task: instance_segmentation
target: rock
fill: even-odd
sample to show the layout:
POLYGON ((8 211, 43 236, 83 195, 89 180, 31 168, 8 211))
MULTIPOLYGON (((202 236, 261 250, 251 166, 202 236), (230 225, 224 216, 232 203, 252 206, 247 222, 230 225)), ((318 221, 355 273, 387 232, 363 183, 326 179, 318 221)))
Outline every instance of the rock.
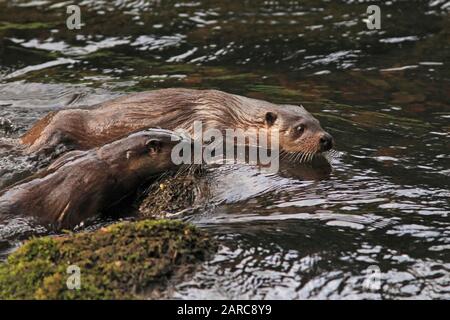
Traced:
POLYGON ((205 206, 210 194, 210 187, 204 171, 201 167, 197 167, 188 171, 183 174, 170 175, 166 175, 152 183, 145 193, 138 201, 139 205, 139 212, 143 217, 162 218, 166 218, 170 216, 181 215, 197 208, 205 206))
POLYGON ((166 286, 167 280, 180 278, 195 269, 195 264, 209 258, 217 248, 215 243, 206 233, 191 225, 179 221, 157 220, 143 220, 145 221, 119 223, 96 231, 73 234, 65 236, 36 238, 27 242, 14 253, 10 255, 5 263, 0 264, 0 299, 128 299, 159 296, 166 286), (75 274, 70 274, 79 269, 79 289, 69 289, 67 284, 76 283, 75 274))

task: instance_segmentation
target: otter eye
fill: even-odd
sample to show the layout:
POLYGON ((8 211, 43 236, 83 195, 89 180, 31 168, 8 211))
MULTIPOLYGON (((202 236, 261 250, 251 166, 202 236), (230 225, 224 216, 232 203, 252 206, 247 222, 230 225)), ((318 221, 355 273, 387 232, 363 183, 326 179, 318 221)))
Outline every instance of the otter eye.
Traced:
POLYGON ((162 144, 160 140, 156 139, 149 139, 145 144, 147 148, 149 153, 151 153, 151 154, 160 152, 161 148, 162 148, 162 144))
POLYGON ((305 126, 303 125, 298 125, 295 129, 296 133, 301 134, 304 132, 305 128, 305 126))

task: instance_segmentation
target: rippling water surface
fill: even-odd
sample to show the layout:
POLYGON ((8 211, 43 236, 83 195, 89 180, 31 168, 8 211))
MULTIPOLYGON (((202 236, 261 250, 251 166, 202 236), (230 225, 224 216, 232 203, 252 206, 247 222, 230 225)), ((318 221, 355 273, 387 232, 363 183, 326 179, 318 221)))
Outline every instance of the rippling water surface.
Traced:
MULTIPOLYGON (((204 264, 194 278, 174 287, 173 296, 179 298, 371 298, 450 298, 450 16, 450 2, 443 0, 417 1, 379 1, 382 13, 382 30, 368 30, 364 21, 369 1, 118 1, 81 1, 82 30, 68 30, 65 25, 67 2, 45 1, 0 1, 0 116, 12 120, 18 135, 50 110, 94 104, 125 93, 169 87, 213 88, 279 103, 302 104, 315 115, 335 138, 341 156, 333 161, 333 171, 325 172, 303 166, 283 165, 279 174, 268 174, 250 166, 226 167, 211 171, 213 196, 219 205, 196 214, 189 219, 212 232, 221 242, 220 251, 212 261, 204 264)), ((1 225, 0 255, 4 257, 29 235, 47 233, 20 220, 1 225)), ((11 177, 28 168, 16 156, 3 148, 0 169, 3 177, 11 177)))

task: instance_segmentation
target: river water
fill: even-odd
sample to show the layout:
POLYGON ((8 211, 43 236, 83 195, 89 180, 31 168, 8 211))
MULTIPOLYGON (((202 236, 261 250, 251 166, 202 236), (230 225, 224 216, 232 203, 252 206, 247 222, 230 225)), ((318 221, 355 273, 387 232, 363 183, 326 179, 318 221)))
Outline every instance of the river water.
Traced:
MULTIPOLYGON (((268 174, 250 166, 223 167, 211 172, 217 206, 195 213, 189 220, 213 233, 222 245, 213 260, 203 264, 193 278, 172 286, 170 297, 197 298, 301 299, 305 298, 360 299, 404 298, 449 299, 450 292, 450 2, 443 0, 415 1, 234 1, 222 0, 200 1, 80 1, 82 29, 68 31, 66 8, 72 1, 30 1, 0 1, 0 116, 12 120, 19 135, 50 110, 94 104, 125 93, 169 87, 212 88, 278 103, 303 104, 334 137, 341 156, 333 159, 331 173, 295 164, 283 165, 278 174, 268 174), (376 3, 381 7, 381 30, 369 30, 365 22, 367 5, 376 3)), ((23 225, 3 225, 0 253, 2 257, 18 246, 24 235, 47 234, 44 229, 31 229, 14 236, 15 230, 23 225)), ((0 162, 4 176, 27 166, 10 155, 4 155, 0 162)))

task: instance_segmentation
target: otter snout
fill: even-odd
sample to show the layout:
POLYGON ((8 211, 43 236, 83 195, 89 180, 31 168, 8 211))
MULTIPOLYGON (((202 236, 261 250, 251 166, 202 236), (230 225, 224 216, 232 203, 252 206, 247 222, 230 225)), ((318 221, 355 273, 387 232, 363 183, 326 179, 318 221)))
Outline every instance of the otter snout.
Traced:
POLYGON ((326 133, 324 133, 320 139, 320 151, 322 152, 327 151, 333 148, 333 144, 334 144, 333 138, 330 134, 326 133))

